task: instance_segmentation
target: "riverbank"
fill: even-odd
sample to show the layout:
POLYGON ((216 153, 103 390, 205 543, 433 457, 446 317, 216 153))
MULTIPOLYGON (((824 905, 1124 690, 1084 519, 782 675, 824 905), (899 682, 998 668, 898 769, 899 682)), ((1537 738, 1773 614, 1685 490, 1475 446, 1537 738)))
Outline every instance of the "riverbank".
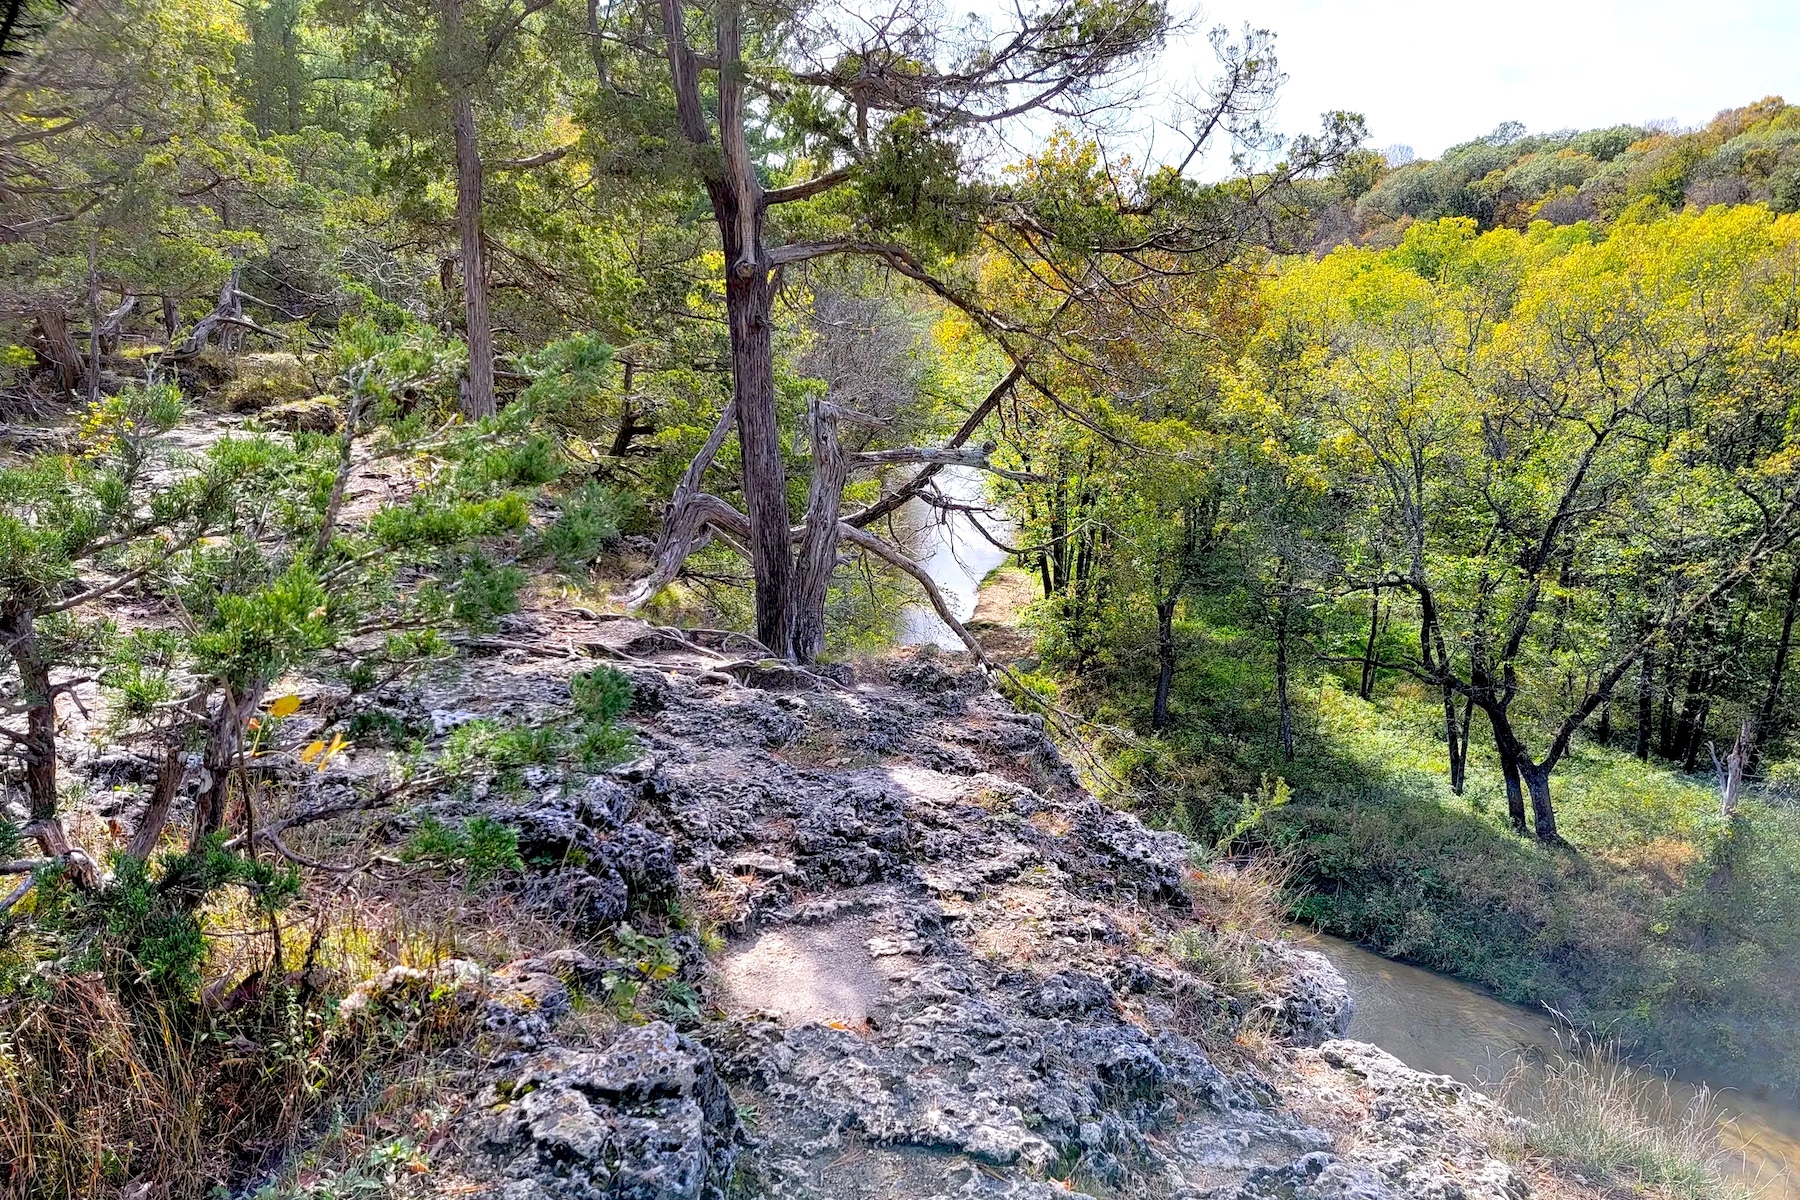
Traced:
MULTIPOLYGON (((1475 983, 1525 1010, 1422 971, 1419 976, 1463 991, 1466 1003, 1535 1031, 1507 1049, 1541 1050, 1552 1028, 1530 1014, 1550 1008, 1603 1037, 1616 1038, 1655 1065, 1742 1089, 1743 1130, 1774 1161, 1794 1162, 1792 1111, 1758 1099, 1788 1095, 1800 1058, 1791 948, 1800 941, 1800 881, 1794 878, 1792 814, 1756 801, 1730 841, 1708 785, 1592 745, 1579 747, 1556 786, 1570 847, 1546 849, 1506 829, 1499 771, 1478 746, 1472 750, 1468 788, 1457 797, 1435 768, 1434 713, 1403 688, 1387 703, 1361 702, 1328 676, 1299 691, 1297 757, 1285 762, 1263 732, 1273 727, 1272 672, 1252 641, 1221 628, 1188 624, 1172 707, 1177 721, 1157 752, 1114 747, 1112 769, 1130 785, 1140 812, 1211 844, 1234 832, 1239 847, 1261 847, 1295 866, 1291 901, 1296 915, 1316 926, 1475 983), (1728 853, 1734 870, 1717 870, 1728 853)), ((1149 681, 1108 667, 1064 684, 1064 699, 1108 721, 1142 727, 1149 681)), ((1441 1056, 1461 1039, 1453 1019, 1411 1037, 1382 1033, 1401 1056, 1474 1082, 1474 1063, 1441 1056)), ((993 589, 982 604, 1017 628, 1022 603, 993 589)), ((1396 972, 1416 969, 1370 955, 1396 972)), ((1773 1177, 1767 1160, 1751 1174, 1773 1177)))
MULTIPOLYGON (((1316 675, 1292 686, 1295 753, 1282 754, 1272 668, 1260 639, 1192 612, 1177 627, 1182 659, 1172 687, 1170 727, 1157 741, 1112 747, 1112 772, 1126 780, 1141 814, 1211 844, 1231 835, 1238 846, 1274 852, 1295 869, 1295 916, 1314 927, 1482 986, 1509 1001, 1551 1009, 1659 1067, 1688 1070, 1718 1082, 1784 1099, 1800 1089, 1800 812, 1772 792, 1751 794, 1734 825, 1721 820, 1712 781, 1584 740, 1552 779, 1565 845, 1548 846, 1514 835, 1507 822, 1502 773, 1479 735, 1470 744, 1466 787, 1455 794, 1442 768, 1442 710, 1413 685, 1389 680, 1370 702, 1332 673, 1316 675)), ((1155 662, 1102 660, 1063 682, 1063 701, 1107 724, 1147 731, 1155 662)))
MULTIPOLYGON (((1485 1148, 1496 1109, 1472 1090, 1412 1071, 1374 1047, 1338 1039, 1350 1015, 1341 980, 1323 959, 1283 943, 1266 881, 1196 868, 1189 842, 1101 804, 1079 785, 1037 718, 1016 711, 965 658, 923 647, 816 674, 742 661, 632 620, 577 621, 545 611, 507 619, 504 652, 463 661, 425 693, 384 697, 396 721, 435 711, 472 719, 552 712, 588 660, 618 662, 632 684, 633 761, 588 777, 538 769, 520 791, 461 799, 458 817, 488 816, 518 827, 526 877, 504 885, 535 921, 587 920, 585 937, 555 940, 512 962, 469 961, 453 941, 425 979, 490 980, 503 1008, 490 1009, 476 1066, 422 1101, 449 1116, 428 1165, 436 1194, 496 1195, 515 1200, 654 1195, 672 1200, 885 1200, 982 1196, 1265 1200, 1343 1194, 1390 1200, 1524 1200, 1524 1176, 1485 1148)), ((341 1167, 317 1157, 289 1177, 328 1182, 341 1167)), ((284 1178, 268 1196, 312 1195, 284 1178)), ((372 1005, 388 994, 379 979, 363 989, 372 1005)))
MULTIPOLYGON (((1346 982, 1356 1003, 1349 1036, 1376 1044, 1420 1070, 1448 1076, 1490 1092, 1508 1090, 1508 1082, 1538 1063, 1564 1061, 1577 1041, 1551 1015, 1508 1004, 1454 979, 1386 958, 1353 943, 1313 933, 1300 943, 1325 955, 1346 982)), ((1644 1074, 1639 1091, 1677 1124, 1695 1108, 1717 1114, 1722 1165, 1763 1200, 1800 1200, 1800 1109, 1774 1104, 1734 1090, 1712 1091, 1702 1084, 1644 1074)), ((1526 1088, 1514 1098, 1527 1101, 1523 1109, 1542 1102, 1541 1097, 1526 1088)))

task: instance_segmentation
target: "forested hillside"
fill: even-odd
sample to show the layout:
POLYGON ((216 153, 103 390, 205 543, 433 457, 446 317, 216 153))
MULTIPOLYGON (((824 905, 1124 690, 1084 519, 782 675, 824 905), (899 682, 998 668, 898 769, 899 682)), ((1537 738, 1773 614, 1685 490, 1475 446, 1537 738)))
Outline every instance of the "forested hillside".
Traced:
POLYGON ((1726 109, 1701 128, 1617 126, 1605 129, 1532 134, 1517 124, 1504 124, 1486 136, 1452 147, 1436 160, 1414 162, 1408 149, 1360 152, 1338 177, 1338 195, 1320 199, 1319 248, 1344 240, 1390 246, 1412 221, 1466 216, 1484 229, 1502 226, 1523 229, 1537 219, 1561 225, 1584 220, 1607 223, 1643 203, 1661 209, 1761 203, 1780 213, 1800 209, 1800 112, 1773 96, 1741 108, 1726 109))
MULTIPOLYGON (((220 1139, 255 1150, 213 1170, 249 1180, 371 1060, 449 1035, 434 1025, 342 1027, 320 956, 388 962, 319 912, 363 873, 483 888, 537 866, 503 822, 406 815, 432 789, 520 789, 533 771, 604 767, 629 756, 630 681, 605 666, 567 681, 564 712, 506 723, 398 711, 384 700, 476 652, 532 652, 507 631, 515 613, 648 618, 745 651, 730 675, 814 680, 890 645, 901 604, 933 605, 996 682, 1083 750, 1092 787, 1195 841, 1197 861, 1279 861, 1293 915, 1560 1012, 1647 1055, 1781 1090, 1800 1086, 1800 701, 1792 677, 1800 576, 1800 109, 1766 98, 1695 129, 1499 130, 1424 162, 1371 150, 1353 113, 1284 139, 1268 123, 1282 77, 1268 32, 1219 33, 1187 104, 1154 106, 1137 91, 1174 24, 1159 0, 1066 0, 979 21, 903 4, 889 14, 680 0, 79 0, 12 10, 0 78, 0 747, 7 803, 0 828, 0 1040, 38 1055, 0 1080, 0 1153, 49 1155, 68 1196, 145 1150, 69 1150, 57 1112, 129 1083, 63 1056, 96 1030, 209 1030, 183 1067, 221 1099, 155 1153, 187 1163, 220 1139), (1031 587, 1029 655, 983 646, 914 561, 909 521, 973 510, 1031 587), (991 504, 971 505, 938 486, 945 466, 983 471, 991 504)), ((698 1020, 698 1002, 668 982, 699 921, 662 893, 619 951, 639 972, 608 990, 698 1020)))

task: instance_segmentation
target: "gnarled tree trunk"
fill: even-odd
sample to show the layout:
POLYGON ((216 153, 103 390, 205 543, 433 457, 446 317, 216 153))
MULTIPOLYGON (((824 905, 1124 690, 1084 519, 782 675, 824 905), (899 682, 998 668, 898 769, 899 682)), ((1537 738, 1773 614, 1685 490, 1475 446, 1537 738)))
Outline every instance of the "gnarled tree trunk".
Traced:
POLYGON ((54 370, 59 388, 66 394, 74 394, 83 382, 83 367, 81 353, 69 328, 67 313, 59 307, 46 304, 35 311, 35 331, 31 341, 33 350, 43 362, 54 370))
POLYGON ((209 724, 207 744, 202 757, 201 787, 196 797, 190 839, 190 849, 198 850, 205 839, 222 828, 230 794, 230 784, 237 767, 246 719, 260 706, 264 685, 257 683, 238 696, 228 688, 222 688, 219 703, 209 724))

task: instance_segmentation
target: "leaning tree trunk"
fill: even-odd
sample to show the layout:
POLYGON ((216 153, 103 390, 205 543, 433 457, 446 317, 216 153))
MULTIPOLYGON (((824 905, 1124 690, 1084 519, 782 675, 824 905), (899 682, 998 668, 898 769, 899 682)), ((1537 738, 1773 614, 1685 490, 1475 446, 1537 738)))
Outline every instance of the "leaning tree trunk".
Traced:
POLYGON ((1372 589, 1371 608, 1371 619, 1362 664, 1359 692, 1359 697, 1366 702, 1371 699, 1376 675, 1376 644, 1379 630, 1381 606, 1379 584, 1372 589))
POLYGON ((1445 723, 1446 743, 1452 793, 1459 796, 1465 791, 1467 751, 1467 731, 1459 725, 1455 704, 1455 692, 1446 685, 1442 690, 1445 723))
POLYGON ((1538 765, 1521 756, 1518 766, 1531 801, 1534 833, 1540 842, 1555 842, 1559 837, 1550 792, 1551 764, 1538 765))
POLYGON ((472 98, 460 88, 452 104, 456 179, 456 216, 462 266, 466 340, 469 358, 463 402, 466 415, 479 419, 496 413, 493 352, 485 252, 482 229, 483 177, 472 98))
POLYGON ((1800 608, 1800 558, 1797 558, 1787 593, 1781 631, 1766 688, 1759 710, 1755 726, 1754 737, 1759 740, 1773 728, 1797 613, 1800 608))

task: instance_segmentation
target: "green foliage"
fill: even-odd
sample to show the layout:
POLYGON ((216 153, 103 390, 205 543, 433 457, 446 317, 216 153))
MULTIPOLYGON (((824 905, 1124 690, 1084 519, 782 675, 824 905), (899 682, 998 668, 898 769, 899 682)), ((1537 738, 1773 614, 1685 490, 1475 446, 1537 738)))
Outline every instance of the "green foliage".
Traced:
POLYGON ((572 698, 577 711, 584 720, 591 723, 606 724, 615 720, 627 711, 631 702, 633 689, 629 677, 616 668, 604 666, 572 677, 570 684, 572 698))
POLYGON ((464 872, 468 889, 477 890, 501 875, 521 873, 525 868, 519 854, 517 831, 484 816, 479 816, 451 826, 428 816, 408 839, 400 855, 404 861, 459 868, 464 872))
POLYGON ((328 595, 315 574, 302 563, 296 562, 267 585, 247 593, 224 592, 217 595, 204 624, 190 641, 196 666, 211 677, 224 681, 240 695, 248 694, 304 658, 309 653, 331 644, 336 635, 331 619, 328 595))
POLYGON ((1346 204, 1359 241, 1392 241, 1408 224, 1450 217, 1468 218, 1484 230, 1500 226, 1524 229, 1533 219, 1565 224, 1583 220, 1616 220, 1647 200, 1666 212, 1721 203, 1764 203, 1783 213, 1794 209, 1794 181, 1800 175, 1800 110, 1772 98, 1723 112, 1701 129, 1668 131, 1632 126, 1531 135, 1517 125, 1504 125, 1491 134, 1448 149, 1439 159, 1376 167, 1366 158, 1352 158, 1340 167, 1329 204, 1346 204))
MULTIPOLYGON (((103 970, 113 986, 129 997, 135 991, 161 1001, 193 1001, 208 948, 200 911, 209 898, 226 887, 242 889, 255 913, 274 914, 289 906, 299 896, 301 881, 296 869, 246 857, 221 848, 222 837, 215 837, 197 851, 162 856, 153 866, 127 855, 115 858, 113 878, 98 890, 83 889, 59 868, 45 869, 31 900, 34 936, 42 942, 35 957, 62 960, 62 970, 103 970)), ((34 986, 36 972, 27 966, 23 973, 0 981, 7 991, 34 986)))
POLYGON ((552 558, 565 569, 584 569, 619 541, 622 525, 630 515, 636 501, 631 493, 591 480, 569 495, 558 500, 558 516, 537 540, 537 551, 552 558))
POLYGON ((523 570, 508 564, 495 564, 478 552, 470 557, 456 582, 452 602, 452 611, 457 622, 467 628, 478 631, 490 630, 496 626, 499 618, 516 610, 518 593, 527 580, 523 570))
POLYGON ((608 1007, 619 1019, 640 1022, 655 1016, 686 1024, 697 1022, 700 1017, 699 995, 692 986, 680 978, 681 958, 671 939, 640 934, 628 924, 621 924, 614 934, 619 950, 617 968, 606 972, 602 979, 602 990, 608 1007))
POLYGON ((490 720, 477 720, 461 724, 449 733, 439 754, 439 767, 450 777, 466 783, 475 772, 494 775, 506 786, 516 782, 523 767, 563 764, 592 768, 621 761, 635 744, 631 732, 615 723, 629 706, 632 691, 629 678, 617 669, 603 666, 571 678, 571 712, 530 724, 508 724, 490 720))

